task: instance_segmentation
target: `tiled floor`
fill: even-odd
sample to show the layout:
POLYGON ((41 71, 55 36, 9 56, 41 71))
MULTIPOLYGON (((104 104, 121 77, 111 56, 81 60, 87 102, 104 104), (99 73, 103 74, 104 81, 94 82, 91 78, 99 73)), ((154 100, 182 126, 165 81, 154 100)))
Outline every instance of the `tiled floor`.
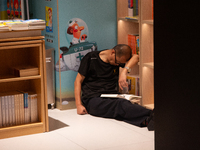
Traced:
POLYGON ((57 109, 47 111, 49 112, 50 132, 44 133, 5 139, 0 139, 0 150, 154 150, 154 131, 148 131, 147 128, 141 128, 122 122, 111 119, 106 119, 102 118, 94 117, 90 115, 76 115, 76 109, 66 110, 61 111, 57 109))

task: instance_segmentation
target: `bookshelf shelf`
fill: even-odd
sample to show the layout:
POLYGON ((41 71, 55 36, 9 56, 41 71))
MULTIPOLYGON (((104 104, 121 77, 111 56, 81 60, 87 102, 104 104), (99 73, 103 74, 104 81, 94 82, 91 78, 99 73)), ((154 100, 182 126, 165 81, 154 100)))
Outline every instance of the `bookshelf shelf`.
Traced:
POLYGON ((151 63, 146 63, 142 64, 145 66, 143 67, 147 67, 153 69, 154 69, 154 62, 149 62, 151 63))
POLYGON ((120 20, 125 21, 134 22, 135 23, 139 23, 139 20, 137 19, 128 19, 125 17, 120 17, 119 19, 118 17, 118 22, 120 20))
POLYGON ((24 129, 32 127, 38 127, 42 126, 43 123, 41 122, 37 122, 35 123, 31 123, 27 124, 17 125, 13 126, 5 127, 0 128, 0 131, 5 130, 5 132, 6 132, 17 129, 24 129))
POLYGON ((141 105, 145 106, 146 104, 149 108, 153 108, 154 102, 154 58, 153 32, 154 28, 153 11, 153 0, 138 0, 138 4, 139 10, 138 14, 139 14, 138 20, 125 19, 127 15, 128 17, 128 0, 117 0, 117 22, 118 20, 117 26, 118 30, 117 36, 118 40, 118 44, 128 44, 128 34, 139 34, 139 49, 140 53, 139 58, 140 62, 133 68, 130 74, 131 75, 139 75, 139 84, 140 86, 139 93, 142 97, 141 101, 141 105))
MULTIPOLYGON (((4 121, 0 122, 0 139, 18 136, 45 132, 49 130, 48 123, 48 118, 46 94, 46 80, 45 76, 46 74, 45 47, 44 36, 41 36, 41 30, 26 30, 22 31, 14 31, 0 32, 0 69, 1 67, 0 76, 0 103, 3 104, 2 96, 4 98, 4 102, 9 104, 8 108, 11 108, 9 102, 11 99, 4 97, 7 96, 14 95, 14 99, 16 95, 14 93, 21 91, 30 92, 38 96, 35 100, 36 104, 35 107, 37 108, 32 108, 32 110, 36 110, 36 120, 30 120, 28 121, 22 118, 18 121, 9 116, 11 110, 8 111, 7 115, 5 115, 4 121), (38 72, 30 73, 23 74, 23 77, 17 77, 14 72, 14 67, 27 67, 31 66, 35 67, 38 72), (5 119, 8 115, 10 119, 5 119)), ((17 118, 22 116, 26 116, 25 104, 18 104, 23 107, 17 107, 15 104, 12 112, 19 114, 18 116, 15 114, 14 116, 17 118)), ((8 109, 5 105, 0 108, 8 109)), ((22 102, 25 102, 22 96, 22 102)), ((3 120, 0 115, 1 119, 3 120)))
POLYGON ((0 128, 0 134, 1 132, 0 139, 2 139, 12 137, 14 137, 19 136, 32 134, 39 133, 43 132, 44 129, 43 124, 44 124, 43 122, 39 122, 39 123, 26 124, 18 126, 14 126, 8 127, 0 128))
POLYGON ((154 109, 154 104, 148 104, 143 106, 145 107, 152 110, 154 109))
POLYGON ((0 77, 0 83, 7 82, 21 81, 26 80, 40 79, 41 77, 41 75, 35 75, 37 76, 32 76, 22 77, 18 77, 10 76, 4 77, 0 77))
POLYGON ((153 25, 154 24, 154 20, 143 20, 142 23, 145 24, 153 25))

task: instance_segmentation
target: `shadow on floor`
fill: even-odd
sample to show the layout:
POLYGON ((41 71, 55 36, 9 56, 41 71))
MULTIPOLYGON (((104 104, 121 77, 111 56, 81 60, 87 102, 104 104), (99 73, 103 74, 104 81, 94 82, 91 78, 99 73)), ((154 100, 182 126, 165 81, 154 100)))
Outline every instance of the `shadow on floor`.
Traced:
POLYGON ((62 128, 70 126, 60 121, 53 118, 49 117, 49 131, 52 131, 62 128))

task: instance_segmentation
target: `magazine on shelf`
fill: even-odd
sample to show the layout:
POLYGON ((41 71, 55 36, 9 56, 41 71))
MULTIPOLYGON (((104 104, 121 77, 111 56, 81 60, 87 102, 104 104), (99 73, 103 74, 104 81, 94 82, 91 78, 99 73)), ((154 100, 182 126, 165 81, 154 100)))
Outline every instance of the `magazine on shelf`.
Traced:
POLYGON ((26 22, 28 24, 28 28, 31 29, 45 29, 46 28, 46 24, 45 20, 39 19, 31 19, 23 21, 26 22))
POLYGON ((9 31, 9 27, 8 26, 3 24, 3 23, 0 22, 0 31, 9 31))
POLYGON ((0 129, 3 125, 2 121, 3 123, 2 112, 2 105, 1 107, 2 104, 1 103, 2 99, 0 95, 0 129))
POLYGON ((0 23, 0 31, 5 31, 20 30, 38 29, 44 29, 46 28, 46 24, 45 20, 39 19, 32 19, 26 20, 18 19, 14 19, 12 20, 1 20, 0 23))
POLYGON ((24 23, 23 20, 5 20, 3 24, 8 26, 10 30, 28 30, 28 25, 25 21, 24 23))

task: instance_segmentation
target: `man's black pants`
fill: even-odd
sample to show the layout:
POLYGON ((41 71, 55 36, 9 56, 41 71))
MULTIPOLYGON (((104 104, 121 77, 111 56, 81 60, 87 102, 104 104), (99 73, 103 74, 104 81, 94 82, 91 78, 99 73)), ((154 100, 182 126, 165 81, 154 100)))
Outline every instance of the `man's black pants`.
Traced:
POLYGON ((88 99, 86 103, 83 102, 89 114, 100 117, 117 119, 118 120, 124 121, 131 124, 142 127, 142 122, 150 116, 151 110, 145 108, 139 105, 135 104, 133 104, 129 101, 124 99, 118 98, 107 98, 95 97, 95 98, 88 99))

